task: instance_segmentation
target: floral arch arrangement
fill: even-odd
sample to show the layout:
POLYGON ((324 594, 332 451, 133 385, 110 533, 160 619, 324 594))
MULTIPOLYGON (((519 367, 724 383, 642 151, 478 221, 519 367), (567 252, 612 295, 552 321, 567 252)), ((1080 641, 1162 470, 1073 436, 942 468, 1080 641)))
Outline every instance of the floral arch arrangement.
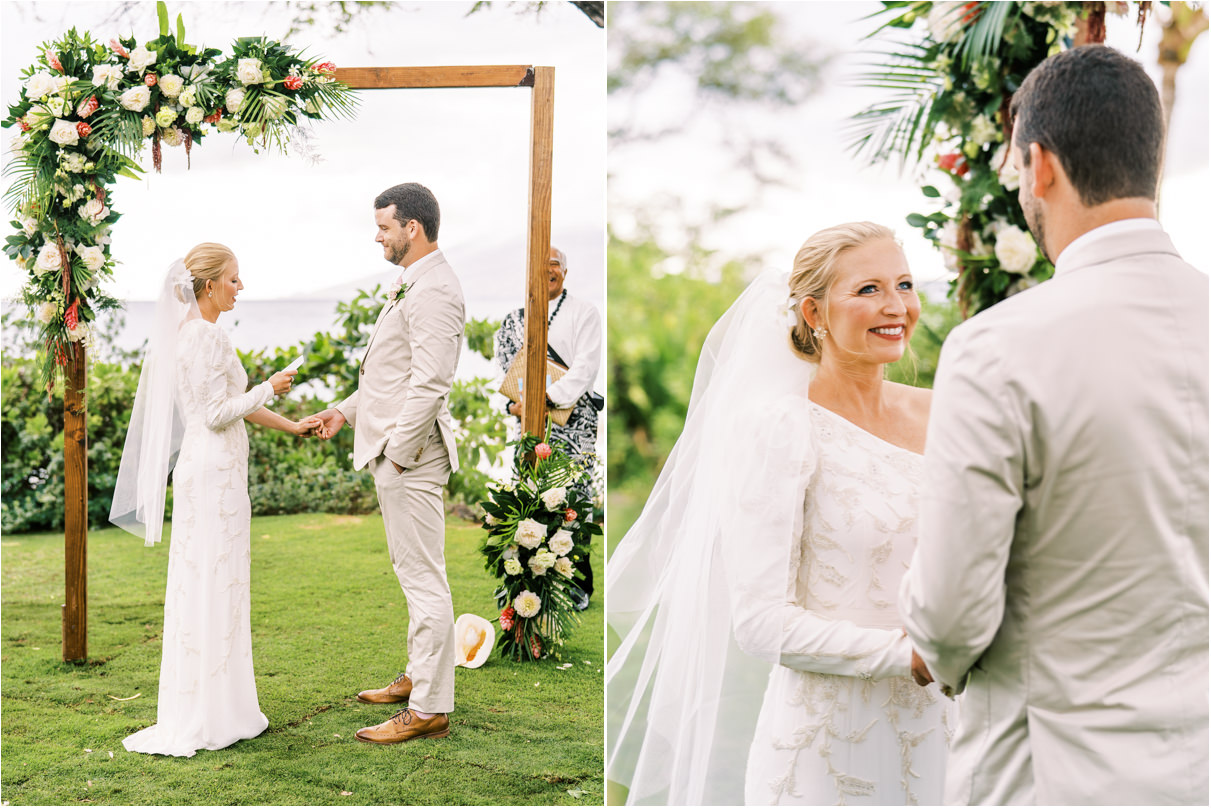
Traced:
POLYGON ((335 65, 312 58, 263 37, 237 39, 226 57, 221 50, 186 44, 183 21, 178 15, 175 35, 170 33, 166 6, 158 2, 160 37, 139 45, 133 37, 112 39, 105 45, 73 29, 57 41, 45 44, 37 61, 23 72, 19 102, 10 106, 2 127, 20 127, 5 174, 14 178, 4 198, 15 217, 12 223, 17 232, 6 238, 4 252, 29 274, 21 296, 40 325, 44 379, 49 384, 89 338, 89 329, 98 312, 120 305, 101 286, 113 273, 109 231, 121 215, 113 206, 109 189, 120 175, 136 179, 144 171, 135 160, 150 142, 154 169, 160 171, 163 146, 184 148, 188 162, 193 144, 215 131, 241 134, 250 144, 286 149, 292 129, 304 119, 351 117, 356 107, 352 89, 334 79, 335 65))

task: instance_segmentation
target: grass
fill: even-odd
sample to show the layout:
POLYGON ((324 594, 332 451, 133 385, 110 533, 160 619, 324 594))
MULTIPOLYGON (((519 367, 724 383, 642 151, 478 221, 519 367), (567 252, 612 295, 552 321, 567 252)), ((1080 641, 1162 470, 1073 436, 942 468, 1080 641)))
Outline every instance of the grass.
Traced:
MULTIPOLYGON (((146 549, 140 540, 115 529, 93 531, 89 538, 89 662, 79 665, 61 661, 61 605, 63 598, 63 540, 60 534, 11 535, 3 538, 0 667, 3 754, 0 775, 4 804, 260 804, 264 805, 603 804, 603 609, 597 597, 562 653, 569 670, 556 670, 559 662, 515 663, 493 656, 483 668, 456 671, 456 705, 449 738, 389 746, 362 744, 353 737, 358 728, 387 720, 392 707, 360 704, 354 697, 358 690, 385 685, 404 666, 407 617, 405 604, 389 562, 380 518, 308 514, 252 520, 252 641, 260 705, 270 724, 262 736, 187 759, 127 753, 121 739, 154 723, 168 546, 146 549)), ((456 611, 495 616, 494 581, 481 567, 479 526, 452 520, 447 525, 447 565, 456 611)), ((601 570, 600 548, 595 548, 595 568, 601 570)))

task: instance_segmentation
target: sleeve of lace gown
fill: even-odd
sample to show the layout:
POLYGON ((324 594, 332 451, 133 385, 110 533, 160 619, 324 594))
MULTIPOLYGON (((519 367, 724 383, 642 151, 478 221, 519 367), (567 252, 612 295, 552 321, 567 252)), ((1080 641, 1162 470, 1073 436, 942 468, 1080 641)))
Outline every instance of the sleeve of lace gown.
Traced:
POLYGON ((219 431, 266 405, 274 396, 272 385, 267 380, 244 393, 231 396, 228 391, 227 369, 231 361, 239 362, 227 336, 218 326, 209 325, 202 328, 196 350, 187 354, 185 369, 196 400, 204 407, 206 424, 211 430, 219 431))
POLYGON ((745 653, 794 669, 875 680, 911 674, 911 644, 899 629, 865 628, 852 622, 825 617, 795 604, 794 588, 800 557, 805 492, 816 469, 816 455, 806 399, 796 402, 780 402, 755 421, 752 442, 732 456, 730 490, 719 494, 733 504, 723 509, 721 551, 728 571, 735 639, 745 653))

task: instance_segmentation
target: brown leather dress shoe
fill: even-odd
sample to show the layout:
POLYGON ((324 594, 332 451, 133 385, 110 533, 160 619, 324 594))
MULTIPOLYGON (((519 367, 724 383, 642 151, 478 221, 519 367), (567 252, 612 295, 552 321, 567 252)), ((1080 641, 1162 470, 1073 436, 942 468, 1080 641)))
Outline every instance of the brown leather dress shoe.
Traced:
POLYGON ((357 739, 362 742, 381 744, 393 744, 423 738, 441 738, 449 735, 449 722, 446 714, 437 714, 427 719, 419 719, 406 707, 381 724, 360 729, 355 734, 357 739))
POLYGON ((400 703, 408 701, 412 688, 412 681, 402 673, 397 676, 395 680, 387 686, 379 689, 360 691, 356 698, 363 703, 382 704, 400 703))

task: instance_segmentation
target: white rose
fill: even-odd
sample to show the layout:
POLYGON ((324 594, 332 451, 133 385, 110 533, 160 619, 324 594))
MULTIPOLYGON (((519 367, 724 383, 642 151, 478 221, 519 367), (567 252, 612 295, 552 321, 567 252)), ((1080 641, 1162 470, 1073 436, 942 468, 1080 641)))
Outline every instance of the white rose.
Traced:
POLYGON ((77 128, 73 123, 63 120, 56 120, 50 132, 49 137, 51 141, 63 146, 76 145, 79 139, 77 128))
POLYGON ((38 221, 32 217, 26 216, 21 218, 21 226, 24 233, 28 236, 32 236, 38 229, 38 221))
POLYGON ((557 573, 567 578, 572 578, 574 569, 571 560, 566 557, 559 557, 555 563, 554 568, 557 573))
POLYGON ((545 538, 546 533, 546 529, 544 525, 534 520, 528 519, 519 522, 517 526, 515 539, 518 544, 528 549, 533 549, 539 546, 545 538))
POLYGON ((543 492, 540 498, 547 509, 553 511, 558 509, 565 503, 567 494, 566 488, 562 487, 556 487, 543 492))
POLYGON ((158 85, 162 93, 169 98, 175 98, 180 95, 184 87, 184 79, 177 75, 173 74, 169 74, 159 78, 158 85))
POLYGON ((27 79, 24 85, 26 91, 27 97, 33 100, 38 100, 55 91, 55 86, 54 77, 49 73, 41 72, 34 74, 27 79))
POLYGON ((113 65, 100 65, 92 67, 92 85, 99 87, 104 86, 111 91, 117 91, 122 74, 121 68, 113 65))
POLYGON ((534 593, 528 590, 524 590, 517 595, 513 602, 513 606, 516 614, 524 618, 528 618, 533 617, 538 614, 541 608, 541 599, 534 593))
POLYGON ((195 106, 191 106, 186 111, 186 115, 185 116, 186 122, 192 125, 196 125, 202 122, 205 116, 203 109, 195 106))
POLYGON ((37 307, 36 314, 38 321, 44 324, 49 324, 57 314, 58 308, 57 304, 53 302, 47 301, 42 303, 37 307))
POLYGON ((998 176, 1000 183, 1006 190, 1015 191, 1019 189, 1020 177, 1017 168, 1009 152, 1009 143, 1003 143, 991 157, 991 167, 998 172, 998 176))
POLYGON ((137 112, 141 112, 146 108, 150 101, 151 96, 149 87, 140 85, 126 90, 119 96, 119 102, 125 109, 137 112))
POLYGON ((507 559, 517 559, 519 556, 518 546, 514 544, 510 544, 502 553, 502 558, 507 559))
POLYGON ((504 563, 504 569, 507 575, 511 576, 515 576, 521 573, 522 567, 519 561, 514 558, 506 559, 504 563))
POLYGON ((559 529, 551 538, 548 542, 551 550, 559 556, 564 556, 573 549, 574 543, 572 534, 567 530, 559 529))
POLYGON ((188 107, 196 105, 196 90, 191 86, 184 89, 179 95, 178 102, 182 105, 188 107))
POLYGON ((536 553, 531 558, 528 563, 529 568, 534 575, 539 576, 544 575, 556 562, 556 556, 553 552, 547 551, 541 551, 536 553))
POLYGON ((148 50, 142 46, 138 46, 130 51, 127 69, 130 72, 141 73, 149 66, 155 63, 157 57, 155 52, 148 50))
POLYGON ((228 111, 233 114, 237 112, 242 105, 245 95, 245 91, 240 88, 234 88, 227 91, 225 98, 225 105, 228 111))
POLYGON ((87 336, 88 332, 87 324, 82 321, 80 321, 75 329, 70 329, 67 331, 70 342, 78 342, 82 340, 87 336))
POLYGON ((1020 274, 1025 273, 1033 267, 1037 259, 1037 247, 1035 241, 1030 235, 1013 225, 1005 225, 999 229, 996 235, 996 240, 994 252, 1003 270, 1020 274))
POLYGON ((109 209, 99 200, 94 197, 90 199, 80 208, 79 213, 80 217, 92 224, 98 224, 109 216, 109 209))
POLYGON ((87 165, 87 161, 85 157, 77 152, 62 152, 61 163, 63 170, 72 173, 80 173, 85 170, 85 166, 87 165))
POLYGON ((242 84, 246 85, 262 83, 263 77, 261 63, 259 59, 251 58, 238 59, 237 68, 237 76, 242 84))
POLYGON ((40 275, 48 271, 52 271, 60 269, 62 265, 62 260, 60 252, 57 245, 49 243, 42 247, 38 254, 35 266, 36 274, 40 275))
POLYGON ((95 273, 104 266, 105 260, 104 250, 98 246, 90 246, 78 245, 75 250, 76 254, 80 257, 88 270, 95 273))

